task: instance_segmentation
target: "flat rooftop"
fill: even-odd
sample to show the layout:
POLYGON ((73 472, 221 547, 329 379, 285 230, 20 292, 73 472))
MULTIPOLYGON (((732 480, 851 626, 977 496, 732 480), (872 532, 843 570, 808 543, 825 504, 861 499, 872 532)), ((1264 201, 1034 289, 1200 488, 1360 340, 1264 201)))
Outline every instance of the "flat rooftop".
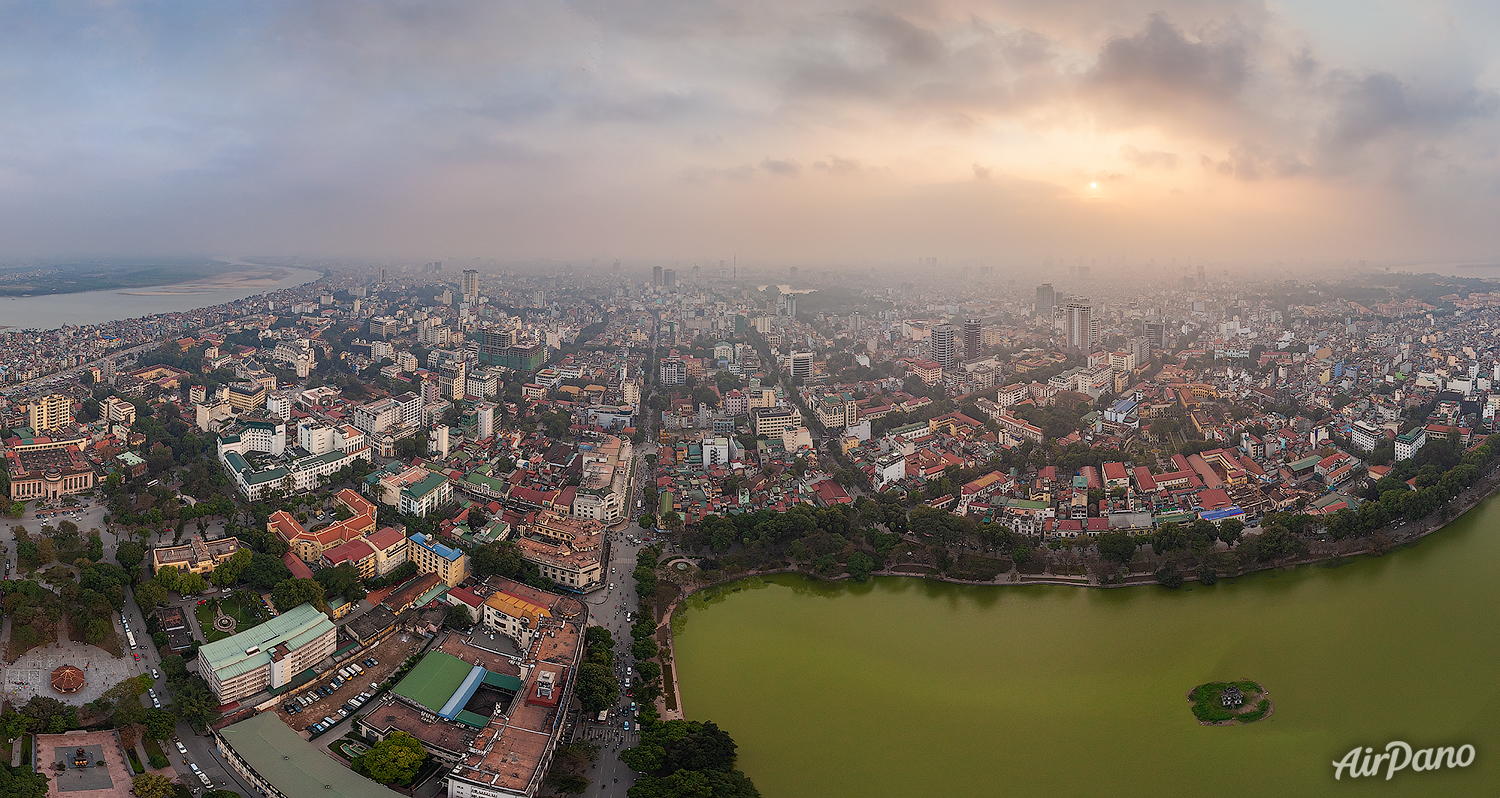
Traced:
POLYGON ((393 692, 430 710, 435 713, 439 712, 458 689, 474 666, 455 656, 439 651, 428 653, 394 688, 393 692))
POLYGON ((290 798, 400 798, 400 794, 354 772, 333 759, 319 746, 315 746, 287 726, 273 713, 263 713, 220 730, 218 736, 265 781, 290 798))
POLYGON ((453 722, 430 722, 423 719, 422 712, 392 698, 387 698, 368 712, 364 722, 370 726, 381 731, 394 730, 404 731, 416 738, 427 748, 450 752, 454 756, 464 754, 475 730, 453 722))

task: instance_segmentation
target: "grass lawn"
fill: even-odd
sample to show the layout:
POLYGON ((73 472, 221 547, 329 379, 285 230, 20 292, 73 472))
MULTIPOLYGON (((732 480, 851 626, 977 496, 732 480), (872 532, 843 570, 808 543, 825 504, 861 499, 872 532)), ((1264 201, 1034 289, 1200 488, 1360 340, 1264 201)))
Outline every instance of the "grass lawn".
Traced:
POLYGON ((161 756, 165 758, 167 757, 157 740, 147 738, 142 738, 143 745, 148 757, 155 756, 161 756))
POLYGON ((229 597, 212 599, 206 604, 195 607, 194 612, 207 642, 214 642, 232 635, 217 631, 213 626, 216 610, 222 609, 224 613, 237 621, 235 633, 241 632, 267 621, 262 604, 251 595, 242 597, 239 593, 229 597))

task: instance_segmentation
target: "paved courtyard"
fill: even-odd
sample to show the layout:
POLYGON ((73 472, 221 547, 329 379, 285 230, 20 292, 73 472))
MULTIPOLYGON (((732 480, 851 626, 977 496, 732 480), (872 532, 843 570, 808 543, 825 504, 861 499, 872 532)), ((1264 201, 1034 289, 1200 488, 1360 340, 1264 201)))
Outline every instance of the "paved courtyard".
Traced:
POLYGON ((57 735, 36 735, 37 761, 49 779, 48 796, 55 798, 131 798, 130 788, 133 775, 114 731, 73 732, 57 735), (105 765, 78 769, 71 766, 75 751, 83 746, 93 762, 104 761, 105 765), (62 761, 69 766, 61 774, 50 768, 51 763, 62 761))
POLYGON ((107 765, 99 767, 98 763, 104 761, 104 745, 98 744, 72 747, 60 746, 54 749, 57 763, 63 765, 65 770, 52 773, 59 791, 64 792, 88 791, 109 789, 114 785, 107 765), (83 767, 75 767, 79 748, 82 748, 87 765, 83 767))
POLYGON ((69 641, 61 641, 48 646, 30 650, 13 664, 0 664, 0 693, 14 704, 23 704, 33 696, 40 695, 58 699, 73 705, 81 705, 96 699, 106 690, 132 675, 133 657, 116 658, 95 646, 69 641), (64 664, 69 664, 84 670, 86 678, 85 686, 79 693, 63 695, 51 690, 50 675, 53 670, 64 664))

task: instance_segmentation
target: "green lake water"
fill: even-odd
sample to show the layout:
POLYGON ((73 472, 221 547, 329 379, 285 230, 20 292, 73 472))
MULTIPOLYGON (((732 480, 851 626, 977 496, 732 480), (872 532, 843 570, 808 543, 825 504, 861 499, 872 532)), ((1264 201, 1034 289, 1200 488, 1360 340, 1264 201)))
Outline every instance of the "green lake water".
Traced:
POLYGON ((792 576, 750 580, 694 597, 678 616, 675 655, 688 718, 715 720, 740 743, 740 765, 767 798, 984 795, 1217 796, 1500 796, 1500 501, 1491 500, 1417 545, 1337 567, 1306 567, 1173 591, 1155 587, 1103 590, 1048 586, 969 587, 905 578, 882 578, 863 585, 823 584, 792 576), (1332 763, 1358 744, 1382 749, 1392 739, 1420 748, 1473 744, 1478 756, 1468 768, 1334 781, 1332 763), (1197 683, 1242 678, 1257 679, 1270 691, 1275 715, 1256 724, 1223 728, 1197 725, 1185 696, 1197 683))

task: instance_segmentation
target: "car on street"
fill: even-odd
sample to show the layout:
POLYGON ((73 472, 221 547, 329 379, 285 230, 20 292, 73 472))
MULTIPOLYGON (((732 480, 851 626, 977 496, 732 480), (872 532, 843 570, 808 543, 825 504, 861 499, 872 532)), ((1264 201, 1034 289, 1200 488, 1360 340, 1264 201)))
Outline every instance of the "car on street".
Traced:
POLYGON ((139 661, 140 659, 140 654, 137 652, 132 652, 134 657, 135 661, 139 661))

